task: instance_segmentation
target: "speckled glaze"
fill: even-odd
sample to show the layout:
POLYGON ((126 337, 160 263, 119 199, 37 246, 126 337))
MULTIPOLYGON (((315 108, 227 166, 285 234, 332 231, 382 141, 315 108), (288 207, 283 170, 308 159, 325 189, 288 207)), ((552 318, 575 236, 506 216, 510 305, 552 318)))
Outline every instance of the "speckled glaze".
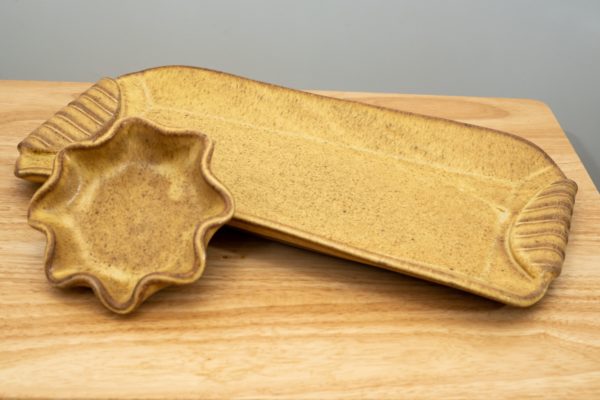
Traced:
POLYGON ((539 147, 514 135, 461 123, 308 94, 209 70, 187 67, 162 67, 125 75, 116 79, 103 79, 33 132, 18 146, 21 154, 16 166, 16 176, 39 181, 47 178, 55 152, 70 142, 104 135, 117 117, 140 116, 166 127, 201 130, 219 143, 214 159, 213 170, 231 190, 237 202, 232 225, 285 242, 438 282, 516 306, 528 306, 537 302, 560 271, 564 260, 576 186, 539 147))
POLYGON ((129 313, 155 292, 168 285, 192 283, 200 277, 205 267, 206 245, 216 230, 232 217, 234 208, 231 194, 211 173, 209 166, 213 145, 208 137, 200 133, 165 130, 135 117, 118 122, 107 135, 97 140, 73 144, 61 150, 56 158, 52 175, 32 199, 29 211, 29 223, 46 234, 48 241, 46 252, 46 275, 53 284, 63 287, 78 285, 91 287, 105 306, 116 313, 129 313))

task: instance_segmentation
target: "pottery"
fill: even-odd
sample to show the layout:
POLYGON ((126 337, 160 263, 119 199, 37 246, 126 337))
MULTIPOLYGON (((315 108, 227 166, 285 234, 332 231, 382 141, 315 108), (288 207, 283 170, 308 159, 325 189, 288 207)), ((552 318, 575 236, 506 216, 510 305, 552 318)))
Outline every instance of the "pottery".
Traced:
POLYGON ((49 281, 59 287, 90 286, 104 305, 116 313, 130 313, 155 292, 167 286, 193 283, 203 274, 206 261, 206 246, 215 231, 232 217, 234 208, 231 194, 212 174, 209 166, 214 143, 205 135, 194 132, 166 130, 139 119, 132 118, 119 121, 103 138, 68 145, 55 158, 53 173, 31 201, 29 212, 29 224, 47 234, 45 270, 49 281))
POLYGON ((471 125, 310 94, 199 68, 175 66, 151 69, 112 79, 103 79, 46 122, 19 144, 20 156, 16 165, 16 176, 43 182, 52 170, 51 162, 59 149, 73 141, 104 136, 118 117, 141 116, 163 127, 200 130, 218 143, 212 168, 236 198, 236 211, 231 225, 281 241, 448 285, 515 306, 530 306, 542 298, 554 278, 560 273, 565 255, 572 210, 577 187, 539 147, 517 136, 471 125))

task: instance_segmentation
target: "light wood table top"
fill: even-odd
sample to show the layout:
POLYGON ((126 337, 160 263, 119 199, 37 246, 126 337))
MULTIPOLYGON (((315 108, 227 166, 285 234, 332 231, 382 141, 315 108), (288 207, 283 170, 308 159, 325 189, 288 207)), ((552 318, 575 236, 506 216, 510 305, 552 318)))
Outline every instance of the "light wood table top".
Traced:
POLYGON ((48 284, 43 271, 44 235, 26 224, 28 201, 38 186, 18 179, 12 175, 18 141, 90 85, 83 83, 0 81, 0 397, 13 398, 345 398, 600 398, 600 195, 548 106, 534 100, 328 92, 324 94, 491 127, 523 136, 542 147, 579 186, 569 244, 562 275, 553 283, 545 299, 530 309, 517 309, 462 292, 395 273, 283 245, 228 228, 219 232, 210 244, 206 275, 193 285, 167 289, 154 296, 135 313, 127 318, 110 313, 87 289, 55 289, 48 284))

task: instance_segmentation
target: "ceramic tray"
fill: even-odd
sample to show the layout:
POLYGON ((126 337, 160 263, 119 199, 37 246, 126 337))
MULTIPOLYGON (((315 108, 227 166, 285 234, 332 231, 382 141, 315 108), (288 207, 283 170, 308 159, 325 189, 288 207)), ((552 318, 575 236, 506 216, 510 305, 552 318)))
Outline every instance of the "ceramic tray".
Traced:
POLYGON ((282 241, 453 286, 509 304, 527 306, 539 300, 560 271, 564 258, 576 187, 541 149, 519 137, 485 128, 304 93, 209 70, 187 67, 160 67, 100 81, 20 142, 16 175, 41 182, 50 174, 55 153, 68 143, 104 134, 117 117, 141 116, 165 127, 194 129, 205 133, 218 143, 213 164, 215 174, 230 188, 237 203, 232 225, 282 241))
POLYGON ((46 251, 46 275, 51 282, 62 287, 78 285, 91 287, 105 306, 118 313, 129 313, 153 293, 168 285, 190 283, 200 278, 205 266, 205 247, 215 231, 233 216, 232 196, 210 172, 209 163, 213 146, 207 136, 195 133, 166 131, 134 118, 120 121, 108 134, 93 142, 83 142, 69 145, 57 155, 52 175, 35 195, 30 205, 29 224, 46 233, 48 240, 46 251))

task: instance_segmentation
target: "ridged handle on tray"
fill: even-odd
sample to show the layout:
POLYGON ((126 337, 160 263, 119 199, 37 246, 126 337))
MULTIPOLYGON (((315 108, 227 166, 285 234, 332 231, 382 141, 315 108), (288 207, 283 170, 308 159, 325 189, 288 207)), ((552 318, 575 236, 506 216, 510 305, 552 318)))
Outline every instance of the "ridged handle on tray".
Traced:
POLYGON ((572 181, 566 178, 551 184, 537 193, 521 211, 515 220, 510 233, 510 247, 513 255, 525 271, 533 278, 549 275, 553 278, 560 274, 565 255, 565 249, 567 244, 577 185, 572 181))
POLYGON ((18 146, 20 155, 15 168, 15 173, 18 177, 27 179, 32 181, 43 182, 51 172, 48 166, 51 165, 57 152, 72 142, 77 142, 97 137, 111 127, 119 112, 120 102, 120 90, 116 81, 109 78, 103 78, 80 95, 74 100, 29 134, 18 146), (36 153, 39 157, 22 157, 28 153, 36 153))

